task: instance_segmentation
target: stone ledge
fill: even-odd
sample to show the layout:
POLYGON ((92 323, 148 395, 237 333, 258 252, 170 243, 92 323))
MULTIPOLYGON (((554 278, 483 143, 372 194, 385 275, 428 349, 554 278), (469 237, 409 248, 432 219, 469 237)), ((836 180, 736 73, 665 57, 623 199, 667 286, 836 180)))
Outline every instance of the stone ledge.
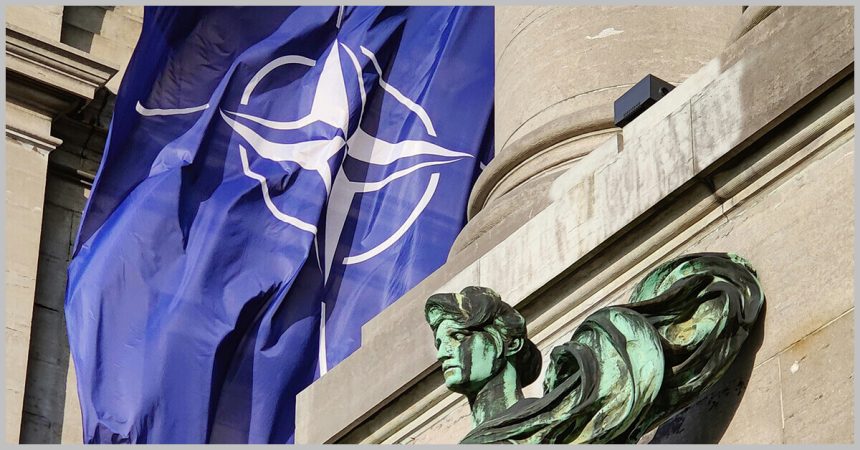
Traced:
POLYGON ((560 117, 527 134, 496 155, 477 179, 470 195, 467 206, 467 218, 470 220, 477 215, 488 202, 496 187, 514 169, 539 153, 548 150, 554 146, 572 137, 598 131, 609 130, 613 128, 612 120, 607 120, 602 113, 601 108, 592 107, 571 114, 560 117), (581 124, 573 129, 569 125, 572 121, 581 124))
MULTIPOLYGON (((851 8, 782 8, 771 14, 704 70, 715 76, 689 80, 699 89, 682 89, 686 82, 674 90, 676 108, 652 108, 624 129, 624 147, 611 156, 611 147, 603 146, 582 160, 586 167, 599 159, 601 168, 592 174, 579 170, 576 178, 566 180, 571 189, 479 259, 450 277, 439 290, 455 291, 470 283, 493 286, 507 302, 520 308, 645 217, 657 205, 752 142, 849 72, 853 66, 853 12, 851 8), (664 155, 673 148, 687 148, 686 156, 667 161, 675 166, 654 164, 654 151, 664 155), (592 209, 579 216, 570 214, 591 203, 592 209), (709 116, 694 116, 707 105, 709 116), (639 120, 652 126, 634 126, 639 120), (717 141, 715 148, 702 144, 717 141)), ((425 345, 429 335, 402 331, 421 329, 423 304, 425 287, 417 287, 365 326, 362 332, 374 330, 374 337, 364 341, 361 348, 298 396, 296 443, 332 443, 437 367, 431 346, 425 345)))
POLYGON ((62 43, 49 40, 13 25, 8 25, 6 29, 6 72, 15 72, 37 82, 72 94, 78 97, 89 100, 93 98, 97 89, 105 84, 119 69, 114 65, 62 43))
POLYGON ((17 141, 25 145, 32 146, 35 150, 41 154, 46 155, 62 143, 62 140, 49 136, 43 136, 31 133, 7 124, 6 129, 6 137, 17 141))
MULTIPOLYGON (((46 153, 52 150, 61 144, 62 140, 51 135, 51 116, 29 108, 21 106, 11 101, 7 101, 6 108, 6 134, 7 138, 18 142, 39 152, 46 153)), ((7 91, 11 83, 7 80, 7 91)))
POLYGON ((747 6, 742 15, 741 20, 733 30, 729 41, 733 41, 739 38, 766 18, 770 14, 776 10, 779 6, 755 6, 747 6))

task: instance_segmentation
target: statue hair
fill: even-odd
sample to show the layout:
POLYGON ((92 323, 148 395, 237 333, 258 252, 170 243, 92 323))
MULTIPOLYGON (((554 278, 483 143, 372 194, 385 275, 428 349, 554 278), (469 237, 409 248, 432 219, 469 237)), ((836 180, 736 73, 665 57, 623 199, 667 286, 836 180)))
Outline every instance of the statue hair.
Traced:
POLYGON ((435 294, 429 297, 425 306, 425 317, 434 333, 443 320, 450 319, 460 324, 463 329, 474 331, 482 331, 488 328, 494 328, 505 342, 518 338, 523 339, 523 347, 515 354, 513 363, 522 386, 527 386, 536 380, 540 373, 541 365, 541 354, 533 342, 528 339, 525 319, 520 313, 502 301, 500 296, 490 288, 470 286, 463 289, 459 294, 449 293, 435 294), (440 313, 431 320, 431 312, 440 313))

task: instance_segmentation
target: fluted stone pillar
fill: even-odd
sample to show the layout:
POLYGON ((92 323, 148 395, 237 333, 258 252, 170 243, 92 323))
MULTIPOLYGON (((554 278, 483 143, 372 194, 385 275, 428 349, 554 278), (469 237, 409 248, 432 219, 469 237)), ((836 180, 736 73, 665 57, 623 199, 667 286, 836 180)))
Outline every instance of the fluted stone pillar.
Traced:
POLYGON ((578 160, 608 139, 620 138, 620 129, 613 126, 613 102, 648 73, 676 85, 697 71, 722 50, 736 31, 742 14, 741 6, 715 7, 653 7, 622 6, 602 7, 537 6, 497 6, 496 11, 495 56, 496 62, 495 157, 476 182, 467 210, 469 221, 451 251, 452 256, 493 229, 501 227, 500 235, 507 235, 548 204, 550 183, 565 170, 574 166, 578 160))

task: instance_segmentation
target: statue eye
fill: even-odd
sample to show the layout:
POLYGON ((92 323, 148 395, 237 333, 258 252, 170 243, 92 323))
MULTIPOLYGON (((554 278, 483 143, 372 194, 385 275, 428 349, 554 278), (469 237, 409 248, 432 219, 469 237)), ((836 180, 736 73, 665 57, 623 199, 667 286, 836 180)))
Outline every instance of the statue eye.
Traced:
POLYGON ((466 333, 462 332, 455 332, 451 335, 455 340, 460 341, 462 341, 467 335, 466 333))

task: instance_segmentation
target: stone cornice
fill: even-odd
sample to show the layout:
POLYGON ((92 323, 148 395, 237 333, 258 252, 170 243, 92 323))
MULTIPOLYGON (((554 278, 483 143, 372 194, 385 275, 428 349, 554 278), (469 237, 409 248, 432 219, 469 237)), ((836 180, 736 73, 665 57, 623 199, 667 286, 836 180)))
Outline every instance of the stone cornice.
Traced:
POLYGON ((50 117, 54 117, 61 113, 68 112, 86 100, 67 91, 58 89, 14 71, 6 71, 6 96, 9 103, 17 104, 50 117))
MULTIPOLYGON (((41 86, 46 86, 49 93, 59 91, 70 94, 86 101, 93 98, 97 89, 103 85, 118 72, 118 67, 69 46, 29 32, 13 25, 6 25, 6 70, 8 79, 11 72, 19 75, 18 80, 33 81, 27 89, 37 89, 41 86)), ((14 91, 9 95, 16 95, 14 91)))
POLYGON ((614 129, 613 123, 602 115, 604 108, 597 106, 592 107, 561 117, 546 124, 518 139, 493 158, 486 168, 479 176, 470 194, 467 206, 467 217, 470 221, 478 214, 487 203, 497 185, 517 167, 536 155, 573 136, 584 135, 591 132, 614 129), (566 125, 573 122, 581 125, 572 128, 566 125))
POLYGON ((12 139, 26 145, 30 145, 38 152, 44 155, 49 153, 62 143, 62 140, 49 136, 43 136, 7 124, 5 128, 7 138, 12 139))
POLYGON ((773 13, 780 6, 761 6, 755 5, 753 6, 745 7, 740 21, 733 30, 729 41, 733 42, 766 18, 769 14, 773 13))

